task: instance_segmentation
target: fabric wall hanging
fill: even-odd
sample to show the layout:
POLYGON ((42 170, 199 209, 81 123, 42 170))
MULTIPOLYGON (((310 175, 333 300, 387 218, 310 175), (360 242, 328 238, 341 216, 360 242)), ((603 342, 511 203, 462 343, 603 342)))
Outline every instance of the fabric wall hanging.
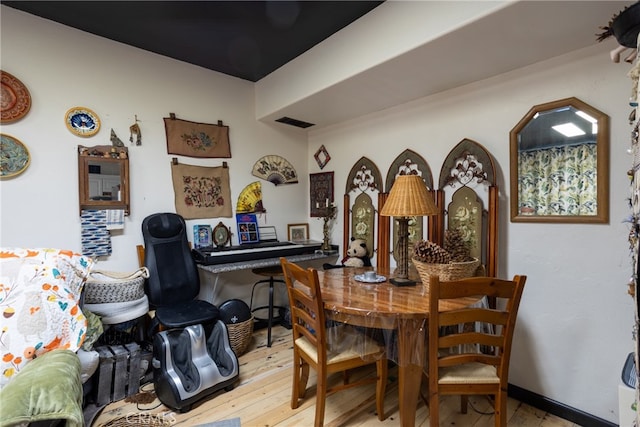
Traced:
POLYGON ((261 183, 257 181, 255 181, 246 186, 241 192, 238 198, 236 208, 236 213, 246 213, 267 212, 264 208, 262 200, 261 183))
POLYGON ((310 217, 321 217, 326 216, 327 208, 329 206, 334 202, 334 172, 324 172, 318 173, 310 174, 310 217))
POLYGON ((252 175, 268 181, 274 184, 274 185, 298 183, 297 175, 296 171, 290 163, 285 158, 275 155, 269 155, 261 158, 253 165, 252 175))
POLYGON ((164 118, 168 153, 199 158, 231 158, 229 135, 229 127, 222 124, 222 121, 218 121, 218 124, 206 124, 177 119, 172 112, 169 118, 164 118))
POLYGON ((175 160, 171 167, 175 198, 176 213, 187 219, 193 219, 223 217, 232 217, 232 212, 229 178, 229 170, 227 166, 215 167, 205 167, 180 164, 175 160))

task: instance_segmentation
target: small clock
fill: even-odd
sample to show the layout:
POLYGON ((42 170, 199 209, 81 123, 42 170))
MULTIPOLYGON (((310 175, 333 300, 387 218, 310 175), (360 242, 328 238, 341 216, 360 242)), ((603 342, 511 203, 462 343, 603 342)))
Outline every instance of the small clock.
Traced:
POLYGON ((89 109, 82 107, 75 107, 68 110, 65 115, 65 122, 68 129, 77 136, 88 137, 95 135, 100 129, 100 121, 96 113, 89 109))
POLYGON ((227 245, 230 241, 230 232, 229 228, 225 226, 221 221, 213 228, 213 242, 215 246, 219 247, 223 247, 227 245))

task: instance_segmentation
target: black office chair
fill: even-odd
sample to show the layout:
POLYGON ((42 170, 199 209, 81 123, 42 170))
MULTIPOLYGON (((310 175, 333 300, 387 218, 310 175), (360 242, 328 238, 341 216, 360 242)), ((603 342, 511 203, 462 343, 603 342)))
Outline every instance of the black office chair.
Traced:
POLYGON ((145 247, 144 265, 149 269, 149 277, 145 285, 145 290, 151 305, 155 310, 155 317, 160 325, 167 328, 179 328, 197 324, 208 324, 220 318, 218 308, 209 302, 197 299, 200 291, 200 280, 198 271, 189 246, 187 238, 185 221, 180 215, 172 213, 157 213, 144 218, 142 225, 142 231, 145 247))
POLYGON ((158 330, 154 326, 153 351, 154 390, 161 402, 167 406, 183 412, 190 410, 192 404, 222 388, 230 390, 239 376, 239 365, 237 357, 232 350, 226 324, 221 320, 218 308, 209 302, 197 299, 200 291, 199 274, 186 237, 186 225, 182 216, 172 213, 151 214, 143 220, 142 229, 145 247, 144 264, 149 270, 149 277, 144 287, 151 305, 155 310, 154 323, 158 330))

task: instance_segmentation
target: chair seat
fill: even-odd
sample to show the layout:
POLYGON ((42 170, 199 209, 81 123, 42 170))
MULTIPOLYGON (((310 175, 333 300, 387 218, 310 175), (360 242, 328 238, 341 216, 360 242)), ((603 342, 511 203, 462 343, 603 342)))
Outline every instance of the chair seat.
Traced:
POLYGON ((168 306, 157 307, 155 315, 159 323, 168 328, 177 328, 184 327, 196 324, 202 324, 212 322, 218 320, 220 316, 218 308, 206 301, 200 300, 193 300, 185 303, 168 306))
POLYGON ((454 367, 440 368, 438 373, 440 373, 439 384, 468 384, 491 383, 497 383, 501 382, 497 374, 495 366, 478 363, 467 363, 469 364, 459 365, 454 367))
MULTIPOLYGON (((331 335, 330 343, 328 344, 327 357, 328 357, 327 364, 330 365, 352 359, 358 359, 375 358, 382 355, 384 350, 377 342, 364 335, 359 335, 354 331, 343 325, 335 327, 336 331, 327 330, 327 335, 331 335)), ((310 357, 316 364, 318 361, 316 347, 303 336, 295 340, 295 344, 299 349, 310 357)))
POLYGON ((282 276, 283 272, 281 266, 270 266, 272 267, 268 267, 256 268, 252 269, 252 273, 257 275, 266 276, 264 277, 278 276, 282 276))

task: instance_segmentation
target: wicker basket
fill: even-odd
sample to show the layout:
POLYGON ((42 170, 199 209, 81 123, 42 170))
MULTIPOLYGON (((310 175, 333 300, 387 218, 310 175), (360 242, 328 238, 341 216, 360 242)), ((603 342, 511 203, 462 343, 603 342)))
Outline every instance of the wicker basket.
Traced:
POLYGON ((138 300, 144 296, 144 280, 150 276, 147 267, 143 267, 132 273, 125 273, 105 271, 92 271, 85 284, 84 302, 88 304, 117 303, 138 300))
POLYGON ((441 264, 427 263, 414 259, 412 261, 421 278, 423 284, 428 287, 429 283, 429 276, 436 275, 443 281, 447 281, 456 280, 468 277, 473 277, 481 262, 475 257, 472 261, 462 262, 454 262, 446 264, 441 264))
POLYGON ((227 324, 228 332, 231 346, 233 350, 238 357, 246 351, 251 341, 253 334, 254 322, 254 318, 252 315, 251 318, 245 321, 237 323, 231 323, 227 324))

